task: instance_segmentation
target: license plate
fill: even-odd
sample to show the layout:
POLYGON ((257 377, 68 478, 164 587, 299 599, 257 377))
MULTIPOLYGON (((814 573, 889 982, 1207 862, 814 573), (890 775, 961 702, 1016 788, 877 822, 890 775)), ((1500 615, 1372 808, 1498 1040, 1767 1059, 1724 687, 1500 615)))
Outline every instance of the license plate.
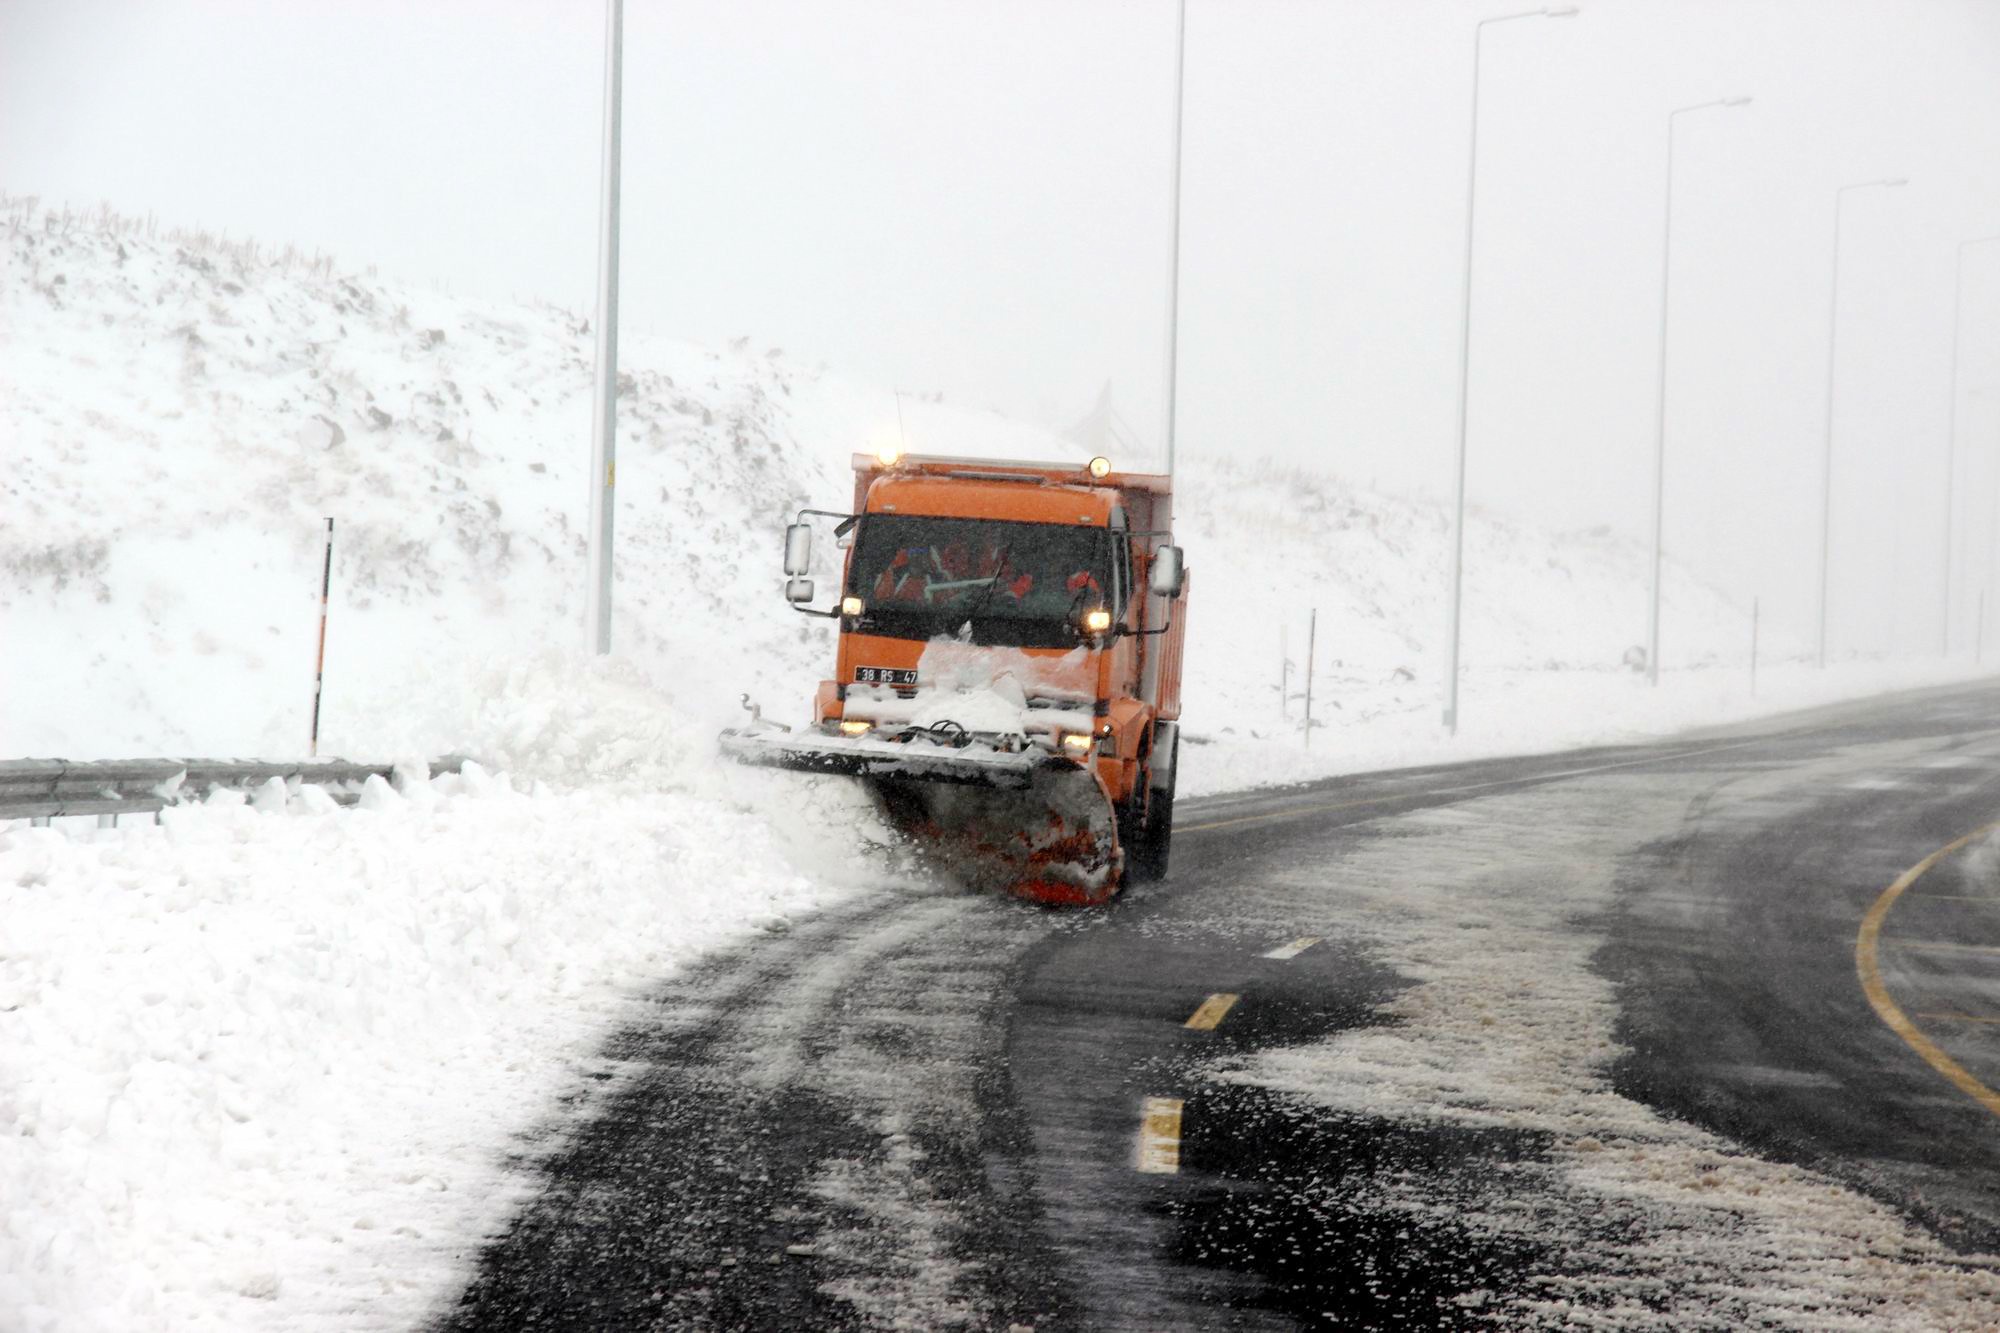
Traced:
POLYGON ((856 669, 855 680, 856 684, 875 684, 906 687, 918 686, 918 671, 914 669, 886 668, 862 666, 856 669))

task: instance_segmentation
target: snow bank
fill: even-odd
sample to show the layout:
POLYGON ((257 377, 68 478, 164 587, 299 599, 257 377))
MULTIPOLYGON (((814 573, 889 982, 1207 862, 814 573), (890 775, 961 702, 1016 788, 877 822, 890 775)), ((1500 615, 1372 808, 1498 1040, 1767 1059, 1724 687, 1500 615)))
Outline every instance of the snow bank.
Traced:
POLYGON ((650 983, 699 954, 818 909, 879 868, 842 860, 862 812, 845 783, 789 783, 781 801, 750 772, 719 777, 690 762, 669 710, 629 681, 551 665, 505 682, 513 709, 481 704, 481 746, 542 779, 531 787, 470 764, 463 775, 371 782, 357 809, 338 811, 313 787, 224 795, 112 833, 11 827, 0 838, 0 1325, 22 1329, 408 1327, 463 1276, 476 1238, 504 1222, 519 1189, 503 1164, 530 1111, 603 1072, 598 1043, 650 983))
POLYGON ((1471 672, 1476 688, 1463 690, 1459 734, 1453 738, 1440 730, 1440 700, 1399 680, 1361 684, 1317 700, 1310 746, 1301 727, 1270 718, 1270 707, 1235 714, 1219 731, 1195 729, 1182 750, 1181 793, 1200 794, 1307 781, 1339 774, 1639 741, 1890 692, 1971 679, 1988 672, 1964 660, 1903 662, 1854 660, 1831 663, 1825 670, 1797 661, 1761 668, 1754 689, 1745 663, 1714 664, 1665 673, 1657 688, 1630 671, 1580 669, 1471 672))

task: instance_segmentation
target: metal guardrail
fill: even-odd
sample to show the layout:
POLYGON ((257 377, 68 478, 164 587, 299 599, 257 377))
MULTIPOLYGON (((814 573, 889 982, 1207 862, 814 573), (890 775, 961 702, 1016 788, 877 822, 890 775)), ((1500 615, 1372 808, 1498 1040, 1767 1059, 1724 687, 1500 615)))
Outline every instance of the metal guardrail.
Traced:
MULTIPOLYGON (((119 815, 157 812, 167 806, 205 798, 213 789, 254 787, 275 778, 334 788, 327 793, 337 802, 349 805, 359 798, 359 788, 371 775, 391 779, 397 765, 357 763, 338 759, 279 762, 158 758, 141 760, 71 761, 56 759, 0 760, 0 820, 29 819, 41 824, 51 817, 97 815, 101 825, 113 824, 119 815)), ((465 756, 451 755, 429 764, 431 774, 459 772, 465 756)))

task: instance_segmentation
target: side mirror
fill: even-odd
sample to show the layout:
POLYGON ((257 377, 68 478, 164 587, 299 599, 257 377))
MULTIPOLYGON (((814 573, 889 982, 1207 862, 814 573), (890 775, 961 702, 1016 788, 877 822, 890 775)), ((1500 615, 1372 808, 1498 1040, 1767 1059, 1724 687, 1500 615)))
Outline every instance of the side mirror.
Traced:
MULTIPOLYGON (((811 526, 805 523, 795 523, 788 526, 786 532, 784 562, 784 573, 795 578, 808 573, 810 566, 812 535, 811 526)), ((809 591, 804 598, 790 597, 793 601, 810 600, 811 595, 809 591)), ((787 597, 792 596, 789 583, 787 597)))
POLYGON ((804 604, 812 602, 815 595, 815 582, 812 578, 792 577, 787 580, 785 587, 786 600, 794 604, 804 604))
POLYGON ((1170 599, 1178 597, 1182 589, 1184 577, 1183 555, 1181 548, 1174 546, 1164 546, 1155 552, 1152 558, 1149 574, 1149 588, 1151 593, 1170 599))

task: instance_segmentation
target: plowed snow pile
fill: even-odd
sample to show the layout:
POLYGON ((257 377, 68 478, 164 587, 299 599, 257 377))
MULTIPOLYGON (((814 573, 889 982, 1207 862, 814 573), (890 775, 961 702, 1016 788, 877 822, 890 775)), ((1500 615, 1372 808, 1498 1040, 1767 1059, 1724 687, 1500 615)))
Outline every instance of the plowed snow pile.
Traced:
POLYGON ((166 812, 163 824, 101 832, 11 827, 0 838, 0 1327, 19 1328, 407 1327, 460 1279, 474 1239, 501 1226, 515 1201, 503 1155, 529 1149, 522 1113, 614 1073, 593 1051, 653 981, 699 954, 786 924, 882 872, 815 849, 848 847, 868 815, 841 783, 773 789, 766 774, 708 771, 653 696, 614 670, 586 668, 559 682, 532 666, 487 688, 542 702, 485 720, 491 748, 514 765, 514 782, 470 765, 463 775, 372 783, 356 810, 338 810, 315 788, 267 790, 166 812), (597 767, 587 786, 562 781, 597 767))

